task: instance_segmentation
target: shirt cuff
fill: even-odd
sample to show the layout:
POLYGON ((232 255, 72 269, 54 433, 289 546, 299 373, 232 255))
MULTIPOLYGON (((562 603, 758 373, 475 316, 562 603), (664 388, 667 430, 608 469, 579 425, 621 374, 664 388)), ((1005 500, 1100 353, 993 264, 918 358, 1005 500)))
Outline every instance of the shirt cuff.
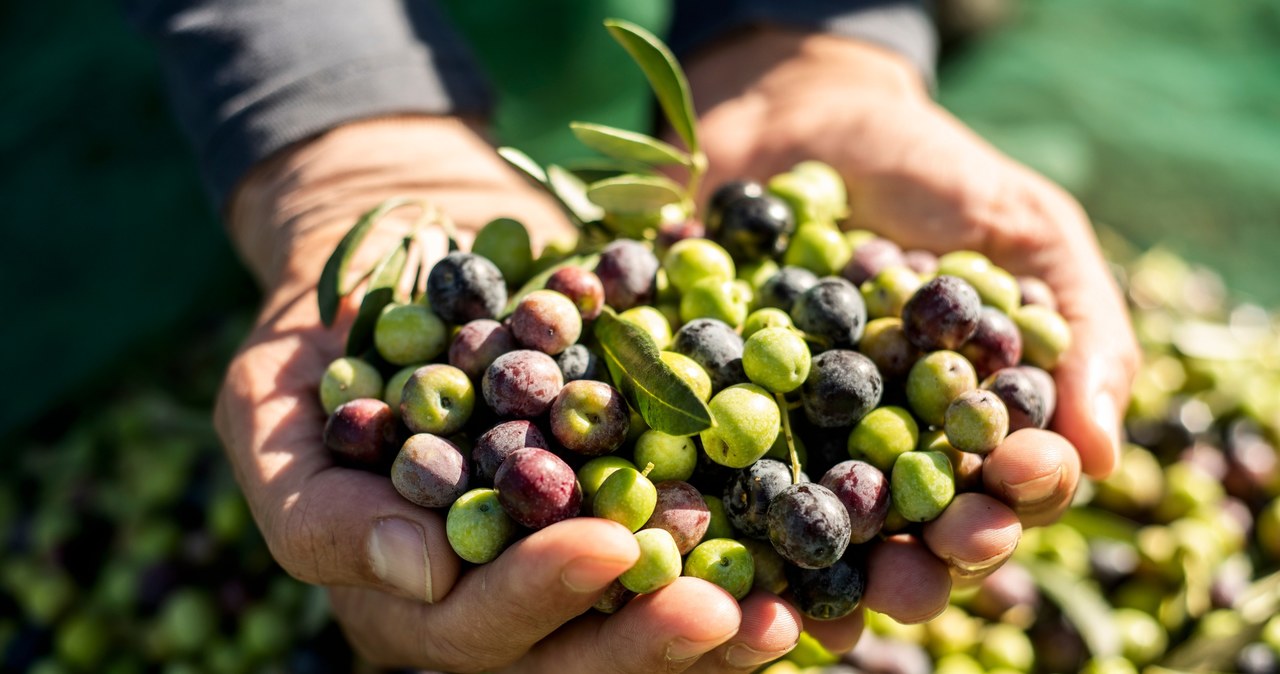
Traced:
POLYGON ((130 17, 152 38, 158 48, 178 120, 195 147, 208 190, 220 208, 252 166, 286 146, 350 121, 394 114, 488 114, 494 99, 478 64, 435 3, 422 0, 360 0, 353 2, 326 2, 318 0, 161 0, 134 3, 130 17))
POLYGON ((888 48, 900 54, 915 66, 930 85, 934 83, 938 41, 932 22, 921 0, 843 0, 676 0, 669 45, 675 53, 682 56, 736 30, 758 24, 771 24, 816 31, 862 40, 888 48))

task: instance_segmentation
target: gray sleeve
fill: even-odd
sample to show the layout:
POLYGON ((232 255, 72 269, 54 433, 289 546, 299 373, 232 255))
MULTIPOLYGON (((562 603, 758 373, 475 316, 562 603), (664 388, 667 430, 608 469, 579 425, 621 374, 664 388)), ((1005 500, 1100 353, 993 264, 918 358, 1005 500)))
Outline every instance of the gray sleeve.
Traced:
POLYGON ((922 0, 676 0, 670 42, 675 53, 682 56, 704 44, 744 27, 756 24, 774 24, 835 34, 875 43, 900 53, 919 69, 927 81, 933 82, 937 45, 937 37, 922 0))
POLYGON ((177 117, 193 143, 210 192, 220 208, 250 166, 283 147, 347 121, 395 113, 488 113, 494 100, 474 58, 434 1, 424 0, 128 0, 129 18, 156 44, 177 117))

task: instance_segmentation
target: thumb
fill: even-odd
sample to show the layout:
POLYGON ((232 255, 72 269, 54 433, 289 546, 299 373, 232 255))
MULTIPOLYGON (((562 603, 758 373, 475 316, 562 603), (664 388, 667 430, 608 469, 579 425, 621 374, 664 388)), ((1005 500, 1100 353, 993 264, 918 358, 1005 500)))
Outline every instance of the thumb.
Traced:
POLYGON ((1102 258, 1091 229, 1073 228, 1074 233, 1053 258, 1045 278, 1056 291, 1061 312, 1071 327, 1073 342, 1054 372, 1058 394, 1057 409, 1053 422, 1054 429, 1069 440, 1079 451, 1083 471, 1094 478, 1104 478, 1113 470, 1119 458, 1122 420, 1127 406, 1132 382, 1140 361, 1140 354, 1122 296, 1102 258))

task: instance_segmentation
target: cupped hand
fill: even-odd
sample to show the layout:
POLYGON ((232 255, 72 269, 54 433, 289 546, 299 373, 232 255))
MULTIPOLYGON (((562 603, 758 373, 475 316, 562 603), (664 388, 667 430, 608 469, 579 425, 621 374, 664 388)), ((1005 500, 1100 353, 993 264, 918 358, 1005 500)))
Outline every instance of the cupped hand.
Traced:
MULTIPOLYGON (((527 536, 487 566, 468 568, 453 554, 445 535, 443 513, 418 507, 398 496, 387 477, 336 466, 321 442, 324 415, 317 397, 318 380, 328 363, 339 355, 355 306, 344 306, 334 328, 320 324, 314 286, 333 247, 359 214, 390 196, 418 196, 453 217, 463 240, 489 219, 506 215, 522 220, 542 243, 567 232, 565 220, 555 207, 506 167, 470 124, 446 118, 403 118, 353 123, 289 149, 256 170, 237 193, 227 215, 234 242, 264 288, 266 297, 255 326, 228 369, 215 414, 216 425, 256 520, 275 559, 295 578, 330 587, 334 613, 359 653, 374 664, 460 671, 578 672, 745 671, 790 649, 798 638, 801 620, 794 609, 774 596, 756 593, 739 603, 714 585, 689 577, 634 601, 612 616, 587 612, 605 587, 634 562, 639 551, 632 535, 620 525, 590 517, 565 521, 527 536)), ((362 249, 371 258, 404 235, 417 213, 405 207, 377 226, 362 249)), ((435 257, 446 251, 445 234, 433 230, 424 238, 435 257)))
POLYGON ((1015 274, 1036 276, 1049 283, 1073 332, 1073 345, 1054 372, 1059 400, 1051 431, 1025 430, 1013 434, 985 462, 986 495, 963 495, 919 537, 891 537, 871 552, 865 605, 911 623, 929 618, 943 610, 952 582, 969 583, 994 571, 1015 549, 1022 527, 1052 523, 1071 502, 1081 470, 1094 477, 1106 477, 1118 460, 1120 423, 1139 355, 1124 304, 1083 209, 1058 187, 999 153, 930 100, 919 74, 899 56, 869 44, 836 37, 761 27, 711 46, 689 62, 688 73, 699 116, 699 134, 711 166, 703 190, 736 178, 764 180, 804 160, 817 159, 837 168, 848 186, 851 213, 846 226, 870 229, 903 245, 939 253, 959 249, 978 250, 1015 274))

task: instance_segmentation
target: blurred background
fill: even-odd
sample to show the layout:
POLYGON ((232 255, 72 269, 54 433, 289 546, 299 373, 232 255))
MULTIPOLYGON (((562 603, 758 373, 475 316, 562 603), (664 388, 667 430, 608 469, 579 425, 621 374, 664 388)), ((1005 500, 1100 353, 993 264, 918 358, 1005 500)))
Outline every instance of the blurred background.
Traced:
MULTIPOLYGON (((1273 0, 939 0, 937 12, 944 43, 938 99, 997 146, 1069 188, 1090 211, 1130 297, 1149 361, 1136 385, 1128 429, 1136 443, 1115 479, 1083 491, 1081 508, 1061 524, 1030 534, 1007 578, 966 597, 931 627, 903 627, 873 616, 874 634, 854 657, 864 671, 1072 670, 1130 671, 1155 662, 1174 670, 1276 671, 1280 624, 1275 619, 1280 533, 1275 444, 1280 410, 1280 341, 1272 310, 1280 303, 1280 3, 1273 0)), ((60 3, 0 3, 0 85, 8 94, 0 120, 0 201, 6 212, 0 256, 0 300, 7 316, 0 338, 10 383, 0 416, 0 671, 339 672, 354 666, 318 592, 289 579, 272 563, 232 482, 208 419, 221 372, 252 319, 257 296, 204 195, 192 155, 169 115, 154 56, 112 3, 66 0, 60 3)), ((639 129, 649 126, 642 79, 598 25, 605 16, 621 16, 660 31, 670 16, 664 2, 553 0, 514 8, 497 19, 485 3, 446 2, 502 93, 497 135, 545 162, 564 159, 575 146, 564 125, 573 117, 639 129), (547 86, 569 69, 572 91, 547 86)), ((801 648, 800 664, 823 664, 824 654, 801 648)))

